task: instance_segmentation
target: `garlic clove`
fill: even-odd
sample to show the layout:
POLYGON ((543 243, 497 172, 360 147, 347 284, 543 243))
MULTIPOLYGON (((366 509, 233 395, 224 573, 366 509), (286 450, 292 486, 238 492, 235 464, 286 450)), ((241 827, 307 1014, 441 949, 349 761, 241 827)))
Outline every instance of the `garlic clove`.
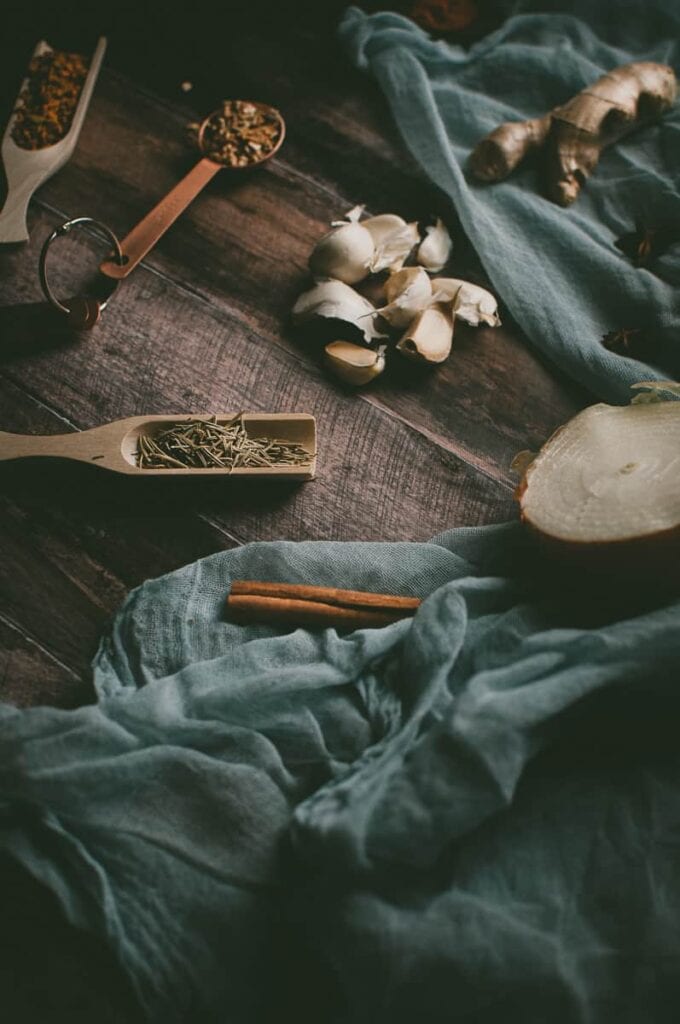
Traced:
POLYGON ((453 308, 456 318, 460 319, 469 325, 474 326, 484 323, 493 327, 500 326, 501 322, 497 308, 497 300, 490 292, 472 283, 461 280, 448 278, 435 278, 431 283, 433 295, 436 301, 453 303, 453 308))
POLYGON ((325 346, 326 364, 333 373, 346 383, 356 386, 360 386, 368 383, 383 372, 385 368, 385 346, 381 347, 377 350, 367 348, 345 341, 334 341, 325 346))
POLYGON ((292 321, 299 325, 310 325, 316 322, 336 320, 343 322, 344 330, 356 335, 357 341, 370 341, 384 336, 375 326, 374 321, 376 310, 372 303, 346 284, 337 280, 327 280, 319 283, 314 287, 299 296, 292 310, 292 321))
MULTIPOLYGON (((419 240, 418 225, 414 222, 409 224, 405 223, 391 231, 383 234, 380 242, 376 244, 374 256, 371 263, 371 272, 376 273, 385 269, 400 270, 412 250, 419 240)), ((364 226, 369 222, 364 222, 364 226)))
POLYGON ((347 284, 357 283, 367 277, 375 252, 375 248, 371 234, 361 224, 353 222, 335 227, 320 239, 309 258, 309 267, 315 278, 333 278, 347 284))
POLYGON ((449 307, 441 304, 434 304, 423 310, 416 318, 397 343, 397 349, 405 356, 415 361, 426 362, 434 364, 443 362, 449 355, 452 345, 454 317, 449 307))
POLYGON ((409 267, 392 273, 385 283, 385 295, 389 303, 377 311, 391 326, 399 328, 408 327, 413 321, 417 314, 432 302, 432 290, 430 279, 424 269, 417 267, 409 267))
POLYGON ((426 237, 420 245, 417 254, 417 262, 430 272, 435 273, 441 270, 448 260, 452 246, 451 238, 441 219, 437 219, 436 225, 426 227, 426 237))

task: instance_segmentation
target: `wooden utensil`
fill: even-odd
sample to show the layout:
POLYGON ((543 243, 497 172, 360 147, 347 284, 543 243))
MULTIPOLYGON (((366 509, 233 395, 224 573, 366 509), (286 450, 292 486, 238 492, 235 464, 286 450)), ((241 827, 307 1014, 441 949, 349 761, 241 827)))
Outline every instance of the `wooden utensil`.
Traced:
MULTIPOLYGON (((156 435, 171 425, 199 418, 207 418, 203 414, 139 416, 121 420, 88 430, 64 435, 34 436, 0 432, 0 461, 34 457, 54 457, 75 460, 127 475, 148 476, 213 476, 224 475, 289 480, 309 480, 314 478, 316 465, 316 429, 314 416, 301 413, 242 413, 242 422, 251 437, 269 437, 300 445, 310 453, 309 465, 221 468, 140 468, 136 456, 139 435, 156 435)), ((217 414, 217 422, 228 422, 234 419, 234 414, 217 414)))
MULTIPOLYGON (((102 37, 98 40, 68 133, 57 143, 37 149, 25 149, 17 145, 11 136, 17 114, 12 115, 5 131, 0 152, 7 180, 7 198, 0 214, 0 243, 13 243, 25 241, 29 238, 26 219, 28 203, 35 190, 67 162, 76 146, 108 42, 102 37)), ((42 40, 33 52, 35 57, 53 49, 42 40)), ((21 92, 26 85, 27 79, 22 83, 21 92)))
MULTIPOLYGON (((243 166, 223 164, 204 156, 180 182, 143 218, 121 242, 123 257, 122 265, 110 258, 101 263, 100 271, 107 276, 119 280, 125 278, 138 264, 192 201, 220 170, 241 172, 255 168, 274 156, 283 143, 285 135, 285 122, 279 111, 268 105, 248 100, 252 106, 276 115, 280 128, 276 143, 270 151, 243 166)), ((198 145, 202 152, 204 132, 209 121, 220 114, 221 110, 215 110, 202 121, 198 133, 198 145)))

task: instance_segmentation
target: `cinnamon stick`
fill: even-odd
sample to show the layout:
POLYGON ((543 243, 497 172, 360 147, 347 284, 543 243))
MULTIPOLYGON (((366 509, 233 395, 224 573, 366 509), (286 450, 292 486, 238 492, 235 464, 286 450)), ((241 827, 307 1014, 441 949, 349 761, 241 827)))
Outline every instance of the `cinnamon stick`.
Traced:
POLYGON ((414 614, 420 603, 418 598, 295 584, 286 584, 257 581, 233 581, 226 603, 229 619, 242 623, 254 622, 314 627, 352 629, 381 627, 414 614))

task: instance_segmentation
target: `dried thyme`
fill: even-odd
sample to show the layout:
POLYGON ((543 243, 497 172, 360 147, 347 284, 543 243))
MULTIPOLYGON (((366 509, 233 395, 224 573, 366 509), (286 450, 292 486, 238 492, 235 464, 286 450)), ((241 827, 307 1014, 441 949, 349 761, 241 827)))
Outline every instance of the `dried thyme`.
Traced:
POLYGON ((77 54, 49 50, 33 57, 29 65, 27 82, 19 97, 11 137, 19 147, 32 150, 40 149, 60 141, 68 132, 88 70, 88 60, 77 54))
POLYGON ((244 428, 242 413, 227 423, 218 423, 216 417, 174 423, 157 434, 139 435, 136 456, 139 468, 160 469, 193 468, 202 469, 217 468, 226 469, 309 465, 312 455, 301 445, 269 437, 251 437, 244 428))
MULTIPOLYGON (((275 149, 282 131, 282 120, 274 109, 239 100, 224 100, 219 111, 208 120, 203 132, 201 147, 205 155, 217 162, 234 167, 244 167, 262 160, 275 149)), ((191 123, 187 129, 194 140, 198 141, 200 125, 191 123)))

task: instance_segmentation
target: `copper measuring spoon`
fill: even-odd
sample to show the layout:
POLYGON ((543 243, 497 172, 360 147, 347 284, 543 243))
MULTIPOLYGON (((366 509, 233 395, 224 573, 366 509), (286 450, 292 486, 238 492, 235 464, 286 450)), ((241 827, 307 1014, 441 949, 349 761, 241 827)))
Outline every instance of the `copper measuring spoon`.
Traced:
POLYGON ((259 166, 275 155, 285 139, 285 122, 279 111, 269 105, 253 101, 246 101, 253 107, 275 116, 279 126, 279 133, 273 148, 260 157, 243 165, 234 165, 220 162, 209 155, 205 139, 206 129, 213 118, 223 116, 222 107, 212 112, 201 122, 198 133, 198 147, 204 156, 191 170, 130 232, 121 242, 122 263, 108 257, 100 266, 101 273, 117 280, 125 278, 138 264, 192 201, 220 170, 243 171, 259 166))

